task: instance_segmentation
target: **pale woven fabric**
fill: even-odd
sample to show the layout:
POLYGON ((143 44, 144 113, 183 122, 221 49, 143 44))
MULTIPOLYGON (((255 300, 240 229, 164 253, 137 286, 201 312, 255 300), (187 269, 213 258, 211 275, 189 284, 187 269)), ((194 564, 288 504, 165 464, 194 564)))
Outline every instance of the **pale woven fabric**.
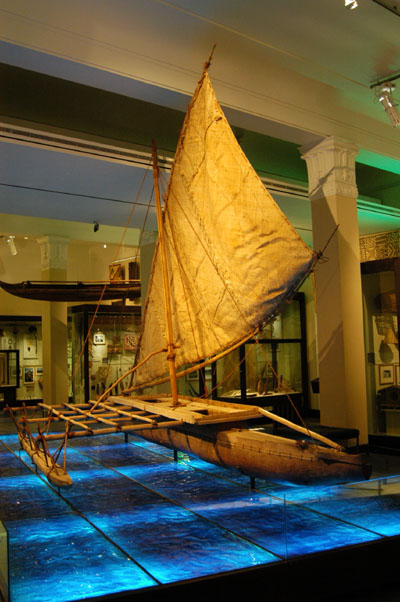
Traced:
MULTIPOLYGON (((308 271, 314 260, 314 254, 301 239, 273 200, 243 153, 217 101, 207 73, 205 73, 193 98, 178 146, 167 195, 164 223, 172 310, 172 318, 177 367, 207 358, 230 346, 251 332, 277 310, 308 271)), ((166 346, 166 334, 161 255, 157 247, 147 301, 138 362, 153 351, 166 346)), ((140 384, 167 373, 166 353, 154 357, 138 371, 136 383, 140 384)))

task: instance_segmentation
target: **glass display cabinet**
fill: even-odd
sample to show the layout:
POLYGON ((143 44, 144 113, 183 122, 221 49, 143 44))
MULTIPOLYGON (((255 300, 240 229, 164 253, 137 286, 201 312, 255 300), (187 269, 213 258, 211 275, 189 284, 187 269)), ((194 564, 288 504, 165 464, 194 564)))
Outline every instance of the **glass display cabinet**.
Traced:
POLYGON ((0 353, 0 394, 3 398, 4 403, 8 404, 16 401, 16 391, 19 386, 19 382, 20 378, 19 373, 19 350, 2 350, 0 353))
POLYGON ((265 407, 271 406, 280 415, 293 419, 293 409, 287 398, 288 393, 300 412, 309 408, 308 377, 305 316, 305 302, 304 293, 297 293, 291 302, 262 332, 257 341, 250 340, 212 365, 200 371, 187 375, 180 392, 191 395, 201 395, 206 391, 215 399, 253 404, 265 407))
POLYGON ((389 258, 364 262, 361 266, 364 309, 364 328, 366 352, 366 366, 369 430, 371 435, 400 435, 400 390, 399 345, 398 341, 400 316, 400 258, 389 258))
POLYGON ((41 316, 18 316, 0 315, 0 403, 10 403, 18 405, 22 403, 32 404, 42 400, 43 371, 42 366, 42 331, 41 316))
MULTIPOLYGON (((71 383, 70 396, 75 403, 85 403, 90 399, 95 400, 114 382, 133 365, 140 329, 140 306, 128 306, 106 305, 101 306, 95 315, 96 308, 90 305, 74 306, 69 309, 69 326, 68 361, 71 383), (90 326, 90 333, 86 345, 85 343, 90 326)), ((120 387, 116 386, 113 393, 118 395, 120 387)))

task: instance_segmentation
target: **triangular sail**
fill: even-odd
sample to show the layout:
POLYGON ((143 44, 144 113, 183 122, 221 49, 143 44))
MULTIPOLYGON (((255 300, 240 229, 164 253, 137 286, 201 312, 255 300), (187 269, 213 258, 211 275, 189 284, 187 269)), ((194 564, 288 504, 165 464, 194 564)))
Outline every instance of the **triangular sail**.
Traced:
MULTIPOLYGON (((193 363, 215 354, 247 336, 276 312, 311 268, 316 256, 302 240, 273 200, 239 146, 217 100, 206 70, 192 100, 180 137, 168 189, 164 215, 164 231, 170 288, 173 334, 176 347, 176 367, 193 363)), ((161 256, 157 245, 146 303, 138 363, 154 351, 166 347, 166 331, 161 256)), ((143 384, 168 373, 166 353, 156 354, 138 370, 136 384, 143 384)))

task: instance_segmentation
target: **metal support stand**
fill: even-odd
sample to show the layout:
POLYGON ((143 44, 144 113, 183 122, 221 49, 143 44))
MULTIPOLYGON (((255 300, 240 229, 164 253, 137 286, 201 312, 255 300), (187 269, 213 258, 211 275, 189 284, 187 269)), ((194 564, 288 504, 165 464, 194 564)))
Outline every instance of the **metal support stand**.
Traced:
POLYGON ((256 487, 255 483, 255 479, 254 477, 250 477, 250 487, 253 491, 256 487))
POLYGON ((128 443, 129 442, 128 437, 128 433, 126 433, 128 432, 124 433, 124 437, 125 443, 128 443))
POLYGON ((173 453, 174 461, 177 462, 178 462, 178 452, 175 448, 173 451, 173 453))

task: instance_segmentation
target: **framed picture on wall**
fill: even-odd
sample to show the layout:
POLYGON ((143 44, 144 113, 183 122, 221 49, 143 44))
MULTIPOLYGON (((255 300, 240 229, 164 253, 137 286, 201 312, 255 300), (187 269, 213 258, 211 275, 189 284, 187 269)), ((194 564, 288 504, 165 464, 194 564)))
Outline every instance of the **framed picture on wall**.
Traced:
POLYGON ((23 366, 23 380, 24 384, 33 384, 34 382, 34 367, 29 367, 25 366, 24 368, 23 366))
POLYGON ((389 385, 394 384, 394 365, 388 365, 383 364, 379 365, 379 384, 382 385, 389 385))
POLYGON ((395 366, 395 384, 400 386, 400 365, 398 364, 396 365, 395 366))
POLYGON ((93 337, 93 341, 94 345, 105 345, 106 341, 106 337, 105 334, 99 331, 98 331, 94 333, 93 337))
POLYGON ((136 334, 126 333, 128 334, 124 334, 124 350, 133 351, 131 350, 136 350, 137 347, 138 337, 136 334))
POLYGON ((36 375, 42 375, 43 373, 43 367, 39 366, 37 367, 36 367, 35 371, 36 375))

